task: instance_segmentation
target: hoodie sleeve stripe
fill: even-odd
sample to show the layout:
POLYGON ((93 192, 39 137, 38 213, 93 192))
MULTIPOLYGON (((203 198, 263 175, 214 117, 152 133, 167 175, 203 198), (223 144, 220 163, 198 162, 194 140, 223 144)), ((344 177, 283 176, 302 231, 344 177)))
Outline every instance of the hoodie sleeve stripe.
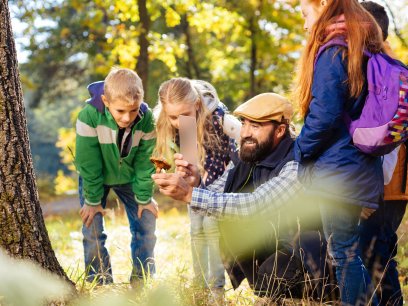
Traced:
POLYGON ((96 129, 83 122, 78 119, 76 123, 76 130, 78 135, 85 137, 95 137, 97 136, 97 132, 96 129))
POLYGON ((146 133, 142 136, 142 139, 145 140, 150 140, 156 138, 156 133, 154 129, 152 132, 146 133))
POLYGON ((133 136, 132 145, 132 147, 140 146, 139 145, 141 139, 146 141, 147 140, 151 140, 156 138, 156 134, 155 131, 154 131, 147 133, 143 133, 142 131, 139 130, 135 131, 135 132, 133 136))

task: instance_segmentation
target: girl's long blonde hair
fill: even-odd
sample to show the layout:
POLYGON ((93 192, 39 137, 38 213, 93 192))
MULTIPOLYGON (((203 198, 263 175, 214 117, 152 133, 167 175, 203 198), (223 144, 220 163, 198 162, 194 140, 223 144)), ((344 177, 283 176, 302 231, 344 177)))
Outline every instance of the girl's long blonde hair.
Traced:
MULTIPOLYGON (((383 52, 383 44, 381 31, 374 19, 356 0, 327 0, 327 5, 323 8, 319 17, 313 27, 305 49, 299 62, 297 77, 294 88, 294 98, 299 104, 300 115, 303 117, 307 114, 312 97, 311 93, 313 80, 315 58, 320 47, 335 36, 343 36, 346 40, 348 44, 348 48, 344 51, 343 56, 348 58, 348 85, 351 97, 358 97, 363 88, 365 80, 365 75, 362 70, 363 64, 363 51, 365 49, 372 53, 376 53, 383 52), (344 15, 346 28, 328 33, 327 30, 330 25, 334 24, 337 18, 342 14, 344 15)), ((310 4, 320 7, 321 0, 308 0, 310 4)))
POLYGON ((212 114, 203 102, 203 98, 199 90, 194 86, 192 81, 186 78, 173 78, 161 84, 158 95, 159 99, 158 104, 154 110, 156 120, 157 140, 154 154, 158 156, 163 156, 168 161, 173 161, 173 157, 174 151, 171 147, 171 142, 175 144, 175 139, 177 132, 172 126, 165 110, 168 104, 188 103, 197 105, 196 119, 197 123, 197 133, 199 169, 203 172, 206 153, 206 148, 212 147, 212 151, 220 148, 221 144, 220 136, 216 133, 213 125, 212 114))

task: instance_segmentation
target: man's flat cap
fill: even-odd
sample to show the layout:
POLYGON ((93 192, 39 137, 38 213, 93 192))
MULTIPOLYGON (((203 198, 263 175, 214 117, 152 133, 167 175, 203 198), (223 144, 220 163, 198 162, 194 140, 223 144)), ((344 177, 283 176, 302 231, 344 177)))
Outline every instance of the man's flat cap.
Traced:
POLYGON ((246 102, 240 105, 233 113, 234 115, 248 119, 252 121, 258 122, 262 122, 275 121, 285 123, 289 123, 291 118, 293 114, 293 109, 292 105, 289 100, 282 96, 274 93, 264 93, 256 96, 252 98, 246 102))

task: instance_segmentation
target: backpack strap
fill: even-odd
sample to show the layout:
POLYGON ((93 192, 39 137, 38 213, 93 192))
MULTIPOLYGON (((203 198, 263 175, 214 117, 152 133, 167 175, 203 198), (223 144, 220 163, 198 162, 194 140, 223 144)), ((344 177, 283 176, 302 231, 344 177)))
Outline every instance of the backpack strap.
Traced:
POLYGON ((408 156, 407 152, 408 146, 407 148, 408 141, 404 142, 406 143, 400 144, 405 146, 405 154, 403 170, 403 175, 402 179, 401 190, 402 194, 405 194, 406 190, 407 177, 408 163, 408 156))
MULTIPOLYGON (((335 37, 324 44, 320 47, 315 58, 314 66, 316 66, 317 61, 320 55, 328 48, 334 46, 342 46, 348 48, 348 43, 341 37, 335 37)), ((364 50, 364 55, 368 56, 366 57, 371 57, 372 55, 372 53, 371 53, 365 49, 364 50)))

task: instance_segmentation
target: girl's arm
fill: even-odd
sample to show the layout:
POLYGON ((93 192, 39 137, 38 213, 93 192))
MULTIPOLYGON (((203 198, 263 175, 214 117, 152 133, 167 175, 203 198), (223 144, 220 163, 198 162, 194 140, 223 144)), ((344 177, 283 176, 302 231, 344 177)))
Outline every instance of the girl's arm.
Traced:
POLYGON ((345 63, 342 57, 342 52, 339 52, 339 47, 331 47, 321 54, 316 64, 313 80, 312 91, 312 100, 309 107, 309 112, 305 119, 304 125, 298 138, 295 143, 295 161, 302 162, 313 159, 320 155, 328 145, 339 128, 343 123, 343 115, 346 102, 349 98, 347 82, 347 72, 345 63))

